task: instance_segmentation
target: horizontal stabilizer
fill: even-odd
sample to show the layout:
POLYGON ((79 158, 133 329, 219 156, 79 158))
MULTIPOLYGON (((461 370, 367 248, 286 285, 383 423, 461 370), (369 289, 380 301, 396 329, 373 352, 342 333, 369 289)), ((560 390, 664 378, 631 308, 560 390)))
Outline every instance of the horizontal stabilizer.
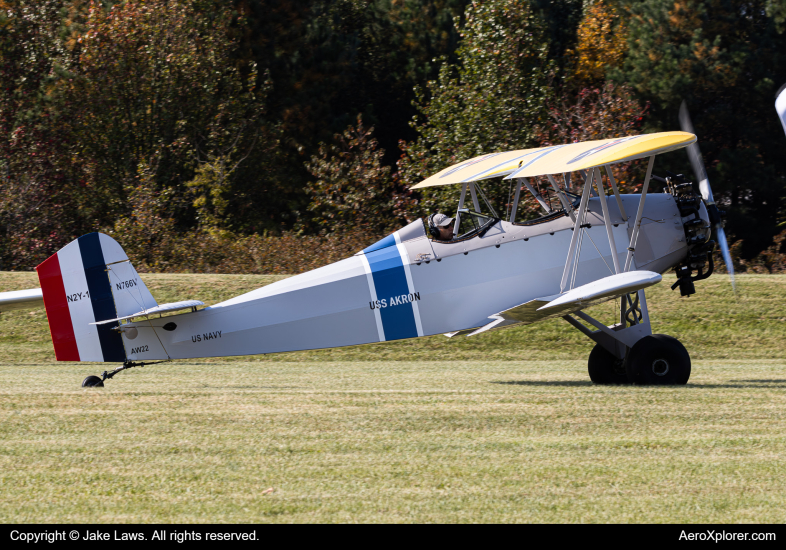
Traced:
POLYGON ((4 312, 13 310, 28 309, 33 309, 43 307, 43 296, 42 291, 39 287, 38 289, 32 289, 4 292, 0 294, 0 312, 4 312))
POLYGON ((147 309, 133 314, 98 322, 90 323, 92 325, 98 325, 107 324, 112 322, 130 319, 136 317, 147 316, 167 312, 195 308, 204 305, 203 302, 195 300, 186 301, 164 304, 147 309))
POLYGON ((473 336, 489 330, 493 330, 518 324, 531 324, 539 321, 557 317, 561 317, 568 314, 656 284, 662 280, 661 275, 648 271, 632 271, 603 278, 561 294, 537 298, 490 316, 491 322, 467 335, 473 336))

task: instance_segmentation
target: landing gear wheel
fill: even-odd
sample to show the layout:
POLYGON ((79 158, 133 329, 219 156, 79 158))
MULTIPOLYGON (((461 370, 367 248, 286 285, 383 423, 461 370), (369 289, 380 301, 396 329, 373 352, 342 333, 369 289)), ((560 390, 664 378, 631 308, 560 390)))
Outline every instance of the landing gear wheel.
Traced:
POLYGON ((633 383, 641 385, 683 385, 688 382, 691 371, 691 363, 689 354, 683 345, 676 339, 667 335, 655 334, 641 339, 633 347, 628 354, 625 365, 629 380, 633 383))
POLYGON ((84 379, 82 383, 82 387, 104 387, 103 380, 99 377, 94 375, 90 375, 84 379))
POLYGON ((596 344, 590 354, 588 361, 588 370, 590 378, 594 384, 627 384, 629 383, 624 364, 624 360, 617 358, 600 344, 596 344))

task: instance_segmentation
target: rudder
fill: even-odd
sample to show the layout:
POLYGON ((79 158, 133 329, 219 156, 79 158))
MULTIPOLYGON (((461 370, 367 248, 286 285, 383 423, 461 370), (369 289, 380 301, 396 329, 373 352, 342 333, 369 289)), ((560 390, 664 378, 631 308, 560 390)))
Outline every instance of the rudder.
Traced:
POLYGON ((120 333, 114 329, 118 326, 118 322, 101 325, 90 324, 137 312, 157 305, 151 294, 139 277, 122 248, 114 239, 102 233, 90 233, 71 242, 37 267, 57 361, 77 361, 122 362, 127 359, 120 333))

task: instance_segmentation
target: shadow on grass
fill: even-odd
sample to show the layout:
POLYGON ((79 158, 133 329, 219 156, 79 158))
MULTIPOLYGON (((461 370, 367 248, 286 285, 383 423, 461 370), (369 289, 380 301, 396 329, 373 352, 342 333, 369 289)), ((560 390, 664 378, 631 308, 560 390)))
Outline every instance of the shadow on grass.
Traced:
POLYGON ((504 385, 574 387, 600 386, 601 387, 613 386, 636 387, 642 388, 647 387, 682 388, 762 388, 769 384, 773 384, 777 386, 786 385, 786 380, 780 379, 774 379, 772 380, 747 380, 731 381, 727 383, 715 384, 710 383, 706 384, 690 382, 684 386, 674 385, 657 385, 637 386, 633 384, 594 384, 590 381, 491 381, 488 383, 504 385))
POLYGON ((214 384, 202 384, 198 389, 208 389, 231 390, 302 390, 311 389, 304 386, 276 386, 254 385, 238 385, 228 384, 224 385, 214 384))
POLYGON ((781 387, 786 386, 786 380, 741 380, 737 381, 730 381, 727 383, 714 384, 710 383, 706 384, 698 383, 688 383, 687 387, 702 388, 748 388, 746 389, 773 387, 781 387))
POLYGON ((493 384, 508 385, 540 386, 564 386, 568 387, 583 386, 591 386, 594 384, 590 381, 489 381, 493 384))

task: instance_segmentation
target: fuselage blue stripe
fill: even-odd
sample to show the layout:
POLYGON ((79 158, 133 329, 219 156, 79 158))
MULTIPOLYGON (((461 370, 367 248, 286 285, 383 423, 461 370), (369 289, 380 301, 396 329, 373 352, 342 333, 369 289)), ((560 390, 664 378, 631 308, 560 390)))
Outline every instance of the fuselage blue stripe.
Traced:
POLYGON ((383 325, 385 340, 392 340, 416 337, 418 336, 412 302, 416 298, 410 294, 407 282, 405 269, 397 246, 388 246, 365 254, 367 258, 373 277, 376 294, 380 315, 383 325))
POLYGON ((363 250, 363 253, 367 254, 371 252, 395 245, 396 243, 394 233, 378 241, 370 246, 363 250))
MULTIPOLYGON (((116 310, 99 238, 99 233, 90 233, 79 238, 78 242, 95 319, 97 322, 117 317, 116 310)), ((104 361, 109 362, 123 362, 126 358, 121 335, 111 329, 119 324, 116 322, 97 326, 99 339, 104 361)))

